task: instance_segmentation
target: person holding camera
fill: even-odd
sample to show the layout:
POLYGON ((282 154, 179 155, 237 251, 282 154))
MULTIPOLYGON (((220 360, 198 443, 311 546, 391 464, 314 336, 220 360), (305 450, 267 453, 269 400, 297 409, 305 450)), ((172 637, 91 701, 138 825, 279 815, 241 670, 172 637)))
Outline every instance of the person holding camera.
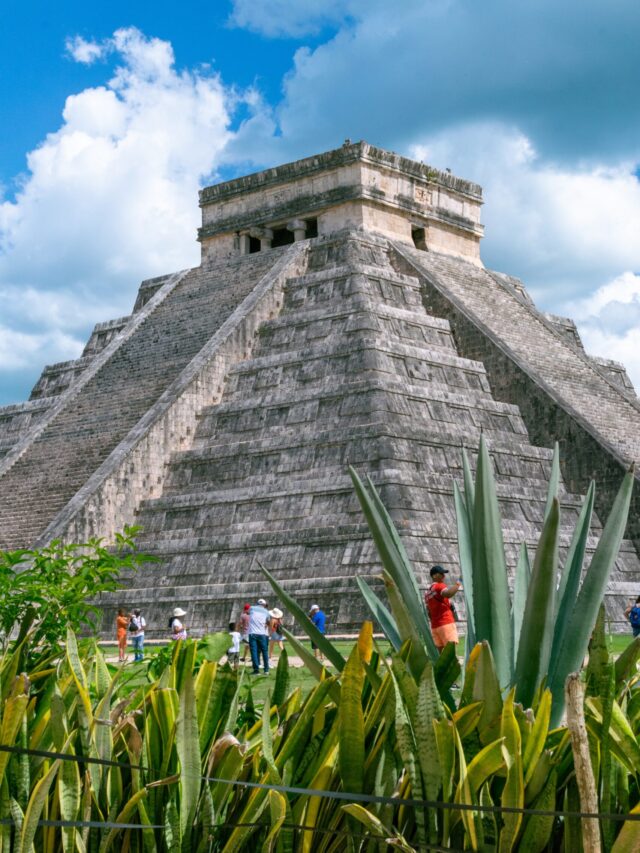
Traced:
POLYGON ((457 645, 458 637, 456 625, 456 616, 451 600, 461 588, 459 580, 449 586, 445 581, 445 577, 449 572, 440 565, 436 565, 429 571, 433 582, 425 594, 425 602, 428 611, 434 643, 441 653, 449 641, 457 645))

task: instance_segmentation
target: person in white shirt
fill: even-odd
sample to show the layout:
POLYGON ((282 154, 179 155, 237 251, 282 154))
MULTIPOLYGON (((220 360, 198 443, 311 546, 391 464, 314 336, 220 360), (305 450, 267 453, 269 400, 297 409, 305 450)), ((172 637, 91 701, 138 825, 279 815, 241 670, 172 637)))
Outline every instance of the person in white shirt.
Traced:
POLYGON ((181 618, 185 616, 187 612, 178 607, 173 610, 173 616, 170 623, 171 632, 172 632, 171 636, 172 640, 187 640, 187 633, 186 626, 181 622, 181 618))
POLYGON ((132 644, 134 651, 134 662, 142 661, 144 656, 143 653, 146 622, 139 609, 134 609, 131 618, 129 629, 131 634, 132 644))
POLYGON ((229 625, 229 633, 232 643, 227 652, 227 659, 229 663, 233 665, 236 670, 239 664, 239 659, 241 636, 240 632, 236 631, 236 624, 232 621, 229 625))
POLYGON ((268 674, 269 670, 268 641, 269 643, 269 626, 271 618, 264 599, 259 599, 256 605, 252 606, 249 611, 249 645, 254 675, 259 674, 260 668, 260 657, 262 657, 264 674, 268 674))

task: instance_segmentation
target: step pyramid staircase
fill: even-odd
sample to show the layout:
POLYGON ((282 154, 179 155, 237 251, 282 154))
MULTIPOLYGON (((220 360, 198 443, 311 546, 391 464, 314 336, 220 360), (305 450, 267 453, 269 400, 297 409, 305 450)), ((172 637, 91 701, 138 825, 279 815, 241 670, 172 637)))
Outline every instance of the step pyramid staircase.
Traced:
MULTIPOLYGON (((141 547, 162 559, 137 579, 132 576, 126 598, 144 608, 150 625, 164 625, 167 615, 176 604, 188 610, 188 623, 200 630, 222 629, 260 589, 267 598, 268 588, 256 568, 258 559, 305 605, 318 601, 327 612, 333 630, 353 630, 365 614, 354 578, 358 573, 378 587, 379 564, 346 470, 349 464, 372 477, 401 532, 422 586, 427 587, 429 567, 437 561, 457 573, 456 525, 452 499, 453 479, 461 480, 462 447, 473 457, 483 430, 496 467, 506 546, 512 566, 522 540, 535 546, 545 502, 552 450, 531 445, 518 408, 493 399, 483 364, 459 356, 447 321, 427 314, 419 278, 398 273, 390 261, 394 250, 387 241, 351 232, 311 247, 306 273, 288 280, 281 314, 261 325, 251 358, 230 368, 219 403, 202 410, 191 449, 173 455, 162 496, 142 504, 138 519, 143 528, 141 547)), ((562 490, 563 548, 567 547, 582 498, 562 490)), ((638 561, 631 543, 625 543, 615 573, 621 579, 638 572, 638 561)), ((103 598, 108 616, 122 598, 117 594, 103 598)))

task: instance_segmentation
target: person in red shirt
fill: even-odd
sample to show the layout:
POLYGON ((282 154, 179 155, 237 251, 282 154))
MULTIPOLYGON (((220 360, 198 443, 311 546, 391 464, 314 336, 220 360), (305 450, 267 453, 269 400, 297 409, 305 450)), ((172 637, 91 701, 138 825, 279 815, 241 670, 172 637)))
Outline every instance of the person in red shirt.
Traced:
POLYGON ((461 587, 460 581, 448 586, 444 581, 448 570, 436 564, 430 571, 432 583, 425 595, 425 603, 428 610, 432 633, 435 644, 440 652, 450 641, 457 645, 458 637, 454 614, 450 599, 458 592, 461 587))

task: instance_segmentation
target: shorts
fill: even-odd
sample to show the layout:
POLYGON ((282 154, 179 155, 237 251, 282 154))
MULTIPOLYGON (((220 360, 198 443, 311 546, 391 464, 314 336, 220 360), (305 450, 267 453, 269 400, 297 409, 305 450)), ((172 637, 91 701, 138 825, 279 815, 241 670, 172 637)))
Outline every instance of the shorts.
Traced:
POLYGON ((231 651, 227 653, 227 659, 228 663, 233 664, 234 664, 239 662, 239 652, 231 652, 231 651))
POLYGON ((276 632, 272 632, 270 636, 270 640, 274 642, 279 642, 284 640, 283 635, 276 632))
POLYGON ((241 643, 243 643, 245 645, 249 646, 249 639, 248 635, 245 635, 241 637, 241 643))
POLYGON ((458 640, 458 635, 455 623, 451 622, 437 627, 432 627, 432 633, 435 645, 438 649, 442 649, 450 642, 457 644, 458 640))

